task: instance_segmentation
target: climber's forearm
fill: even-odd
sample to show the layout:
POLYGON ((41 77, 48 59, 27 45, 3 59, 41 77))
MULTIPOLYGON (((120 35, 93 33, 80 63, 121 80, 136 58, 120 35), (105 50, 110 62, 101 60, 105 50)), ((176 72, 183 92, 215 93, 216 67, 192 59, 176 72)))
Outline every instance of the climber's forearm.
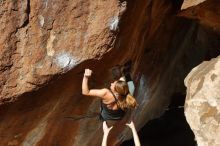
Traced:
POLYGON ((136 130, 135 127, 133 127, 131 128, 132 132, 135 145, 136 146, 141 146, 139 138, 136 130))
POLYGON ((107 138, 110 131, 113 127, 114 126, 108 127, 106 121, 103 121, 103 132, 104 134, 103 135, 102 146, 107 146, 107 138))
POLYGON ((89 77, 87 77, 84 75, 82 83, 82 93, 83 95, 87 95, 89 93, 88 80, 89 77))
POLYGON ((132 131, 134 141, 135 145, 136 146, 141 146, 140 142, 136 129, 133 121, 131 121, 131 122, 126 124, 132 131))
POLYGON ((109 132, 105 132, 103 136, 102 145, 103 146, 107 146, 107 139, 109 132))

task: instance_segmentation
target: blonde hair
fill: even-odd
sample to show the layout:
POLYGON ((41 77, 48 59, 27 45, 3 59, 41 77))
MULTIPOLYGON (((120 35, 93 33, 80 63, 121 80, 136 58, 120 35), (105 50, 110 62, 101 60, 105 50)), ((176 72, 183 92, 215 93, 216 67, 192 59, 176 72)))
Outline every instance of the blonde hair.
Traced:
POLYGON ((129 89, 127 83, 125 81, 119 80, 118 80, 115 85, 115 90, 119 95, 118 101, 117 104, 122 110, 131 109, 133 109, 137 107, 138 105, 136 99, 129 93, 129 89))

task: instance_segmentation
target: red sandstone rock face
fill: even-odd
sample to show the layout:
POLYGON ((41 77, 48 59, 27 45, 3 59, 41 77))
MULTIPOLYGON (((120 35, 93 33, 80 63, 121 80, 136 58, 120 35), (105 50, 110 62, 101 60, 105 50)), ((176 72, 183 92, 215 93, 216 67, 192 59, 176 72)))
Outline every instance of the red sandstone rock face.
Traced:
POLYGON ((29 92, 37 89, 51 79, 54 75, 66 72, 72 69, 77 65, 88 59, 99 59, 103 57, 103 55, 112 49, 115 41, 118 28, 118 22, 123 11, 126 7, 126 4, 119 3, 116 1, 96 3, 88 1, 77 1, 71 2, 65 1, 47 1, 37 2, 25 0, 19 1, 1 1, 1 16, 0 20, 1 24, 0 30, 3 33, 0 42, 2 59, 1 60, 1 91, 0 100, 9 100, 26 92, 29 92))
MULTIPOLYGON (((219 49, 219 43, 210 43, 208 37, 218 41, 218 35, 195 22, 181 17, 176 17, 176 13, 180 10, 181 4, 170 0, 138 1, 62 1, 47 1, 38 2, 26 1, 2 1, 0 10, 1 30, 5 34, 0 38, 1 56, 1 102, 19 100, 0 106, 0 145, 60 145, 65 146, 74 145, 78 146, 87 145, 100 145, 102 137, 102 123, 98 120, 99 102, 96 98, 81 96, 81 82, 84 69, 89 68, 93 70, 94 74, 90 81, 90 87, 95 88, 109 87, 112 76, 110 70, 114 65, 121 64, 131 59, 133 63, 132 75, 136 85, 136 97, 140 106, 132 114, 138 129, 142 127, 147 121, 160 115, 169 102, 170 96, 175 92, 184 92, 183 79, 191 68, 203 60, 213 56, 212 52, 219 49), (214 49, 206 50, 207 46, 214 49)), ((109 136, 109 145, 118 145, 132 134, 124 126, 125 118, 114 127, 109 136)))
POLYGON ((203 25, 204 25, 211 28, 214 31, 220 33, 220 15, 219 17, 220 9, 220 1, 216 0, 206 0, 206 1, 202 3, 197 6, 191 7, 188 9, 182 11, 179 15, 187 18, 193 19, 197 21, 203 25))

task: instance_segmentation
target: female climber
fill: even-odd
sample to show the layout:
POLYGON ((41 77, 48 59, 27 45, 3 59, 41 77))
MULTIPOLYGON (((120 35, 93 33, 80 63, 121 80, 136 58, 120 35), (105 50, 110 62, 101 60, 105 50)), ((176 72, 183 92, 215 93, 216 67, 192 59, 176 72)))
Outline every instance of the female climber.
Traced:
POLYGON ((112 83, 111 84, 110 89, 105 88, 101 89, 89 89, 88 84, 88 80, 92 73, 93 72, 89 69, 85 69, 85 71, 82 84, 82 94, 84 95, 97 97, 101 98, 101 118, 104 120, 119 120, 123 118, 126 110, 128 109, 132 109, 137 107, 137 103, 135 99, 132 95, 130 95, 127 83, 121 79, 122 80, 117 80, 112 83))
MULTIPOLYGON (((106 123, 105 121, 118 120, 122 119, 128 109, 133 109, 137 107, 137 103, 134 97, 130 94, 128 85, 126 81, 122 78, 111 83, 110 89, 105 88, 101 89, 89 89, 88 84, 89 77, 91 77, 92 71, 89 69, 85 69, 85 71, 82 83, 82 94, 84 95, 98 97, 101 99, 101 111, 100 116, 103 121, 103 130, 106 123)), ((103 138, 103 142, 102 144, 103 146, 106 144, 107 138, 106 133, 103 138)), ((133 125, 132 121, 131 124, 125 124, 130 127, 129 125, 133 125)), ((132 132, 133 130, 137 131, 133 127, 132 132)), ((106 130, 109 131, 111 130, 106 130)))

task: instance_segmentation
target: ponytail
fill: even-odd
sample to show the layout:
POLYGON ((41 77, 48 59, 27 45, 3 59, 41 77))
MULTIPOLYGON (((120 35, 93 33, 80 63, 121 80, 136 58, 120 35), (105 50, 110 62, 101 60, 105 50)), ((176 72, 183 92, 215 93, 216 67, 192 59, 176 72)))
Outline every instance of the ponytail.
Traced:
POLYGON ((136 100, 131 94, 127 94, 126 98, 126 102, 129 109, 130 108, 135 109, 138 105, 136 100))
POLYGON ((125 110, 129 109, 133 109, 137 107, 138 105, 135 98, 129 93, 129 90, 127 82, 125 81, 118 80, 115 85, 115 90, 118 94, 118 101, 117 103, 120 108, 125 111, 125 110))
POLYGON ((138 105, 136 100, 131 94, 127 94, 125 99, 121 100, 117 100, 119 101, 117 103, 120 108, 125 111, 125 110, 130 109, 135 109, 138 105))

